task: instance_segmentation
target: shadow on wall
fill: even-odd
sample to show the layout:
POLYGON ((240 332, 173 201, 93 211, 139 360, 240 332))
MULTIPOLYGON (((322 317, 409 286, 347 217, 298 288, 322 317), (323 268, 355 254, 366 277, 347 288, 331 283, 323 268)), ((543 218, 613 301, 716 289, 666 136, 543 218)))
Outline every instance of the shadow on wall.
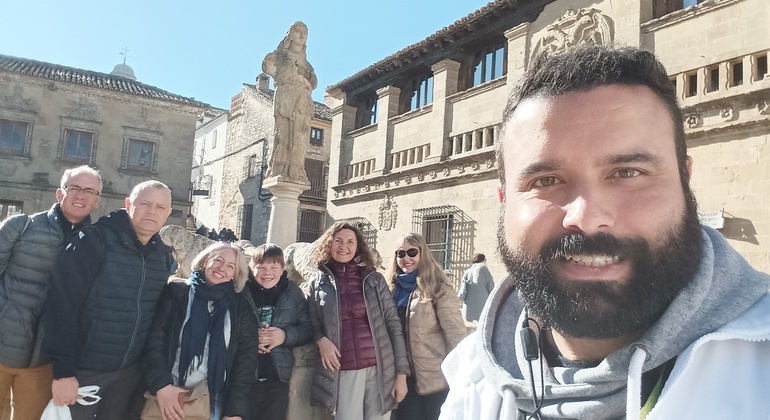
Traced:
POLYGON ((756 237, 757 233, 755 228, 751 220, 743 218, 733 217, 725 212, 724 226, 721 230, 721 233, 728 239, 751 243, 755 245, 760 245, 756 237))

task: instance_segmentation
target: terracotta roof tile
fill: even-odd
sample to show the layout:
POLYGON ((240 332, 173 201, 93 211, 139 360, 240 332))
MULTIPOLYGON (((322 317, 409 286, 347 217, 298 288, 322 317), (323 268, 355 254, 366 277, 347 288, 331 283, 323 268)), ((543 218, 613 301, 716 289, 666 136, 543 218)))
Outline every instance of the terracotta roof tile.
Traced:
POLYGON ((70 83, 112 91, 119 92, 181 104, 199 107, 209 107, 208 105, 191 98, 183 97, 149 85, 119 76, 43 62, 39 61, 0 54, 0 71, 41 78, 59 82, 70 83))

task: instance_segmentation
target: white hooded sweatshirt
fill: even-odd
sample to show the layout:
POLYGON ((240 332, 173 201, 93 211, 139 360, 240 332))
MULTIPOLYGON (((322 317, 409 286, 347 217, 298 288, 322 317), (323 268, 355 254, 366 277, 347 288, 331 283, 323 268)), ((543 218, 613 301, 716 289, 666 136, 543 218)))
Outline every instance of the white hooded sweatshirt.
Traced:
MULTIPOLYGON (((703 256, 696 277, 677 296, 662 316, 641 338, 610 355, 596 366, 587 368, 545 366, 544 379, 540 377, 539 360, 533 362, 536 387, 539 398, 541 382, 545 380, 545 395, 540 414, 541 419, 640 419, 642 373, 653 369, 676 356, 676 362, 657 403, 645 419, 770 419, 770 276, 756 271, 732 249, 718 232, 703 227, 703 256)), ((521 302, 514 291, 512 279, 503 279, 493 292, 485 308, 477 331, 465 339, 446 359, 441 367, 450 385, 450 392, 442 408, 440 420, 459 419, 526 419, 534 409, 528 363, 524 358, 518 329, 524 319, 521 302)))

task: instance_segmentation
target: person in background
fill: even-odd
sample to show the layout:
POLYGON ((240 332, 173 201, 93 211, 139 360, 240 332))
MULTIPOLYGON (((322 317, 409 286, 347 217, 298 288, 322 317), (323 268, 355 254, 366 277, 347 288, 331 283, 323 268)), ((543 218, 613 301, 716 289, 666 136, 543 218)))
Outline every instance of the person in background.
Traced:
POLYGON ((399 403, 396 413, 396 420, 436 420, 448 391, 448 385, 441 371, 441 364, 446 356, 468 333, 461 316, 459 301, 445 274, 434 258, 422 236, 415 233, 401 235, 396 242, 394 257, 385 275, 389 285, 404 332, 412 375, 407 378, 407 393, 405 399, 399 403))
POLYGON ((249 394, 254 378, 257 361, 254 355, 257 351, 258 327, 248 303, 241 293, 247 281, 248 267, 240 248, 227 242, 218 242, 209 246, 196 256, 191 265, 192 273, 188 281, 172 281, 165 285, 157 304, 157 309, 147 342, 143 358, 143 370, 150 394, 155 395, 165 419, 180 420, 186 417, 178 395, 203 382, 207 384, 211 406, 211 420, 239 420, 249 418, 249 394))
POLYGON ((327 229, 318 241, 318 245, 311 258, 320 270, 311 283, 308 300, 313 336, 321 354, 311 388, 311 404, 327 406, 337 420, 386 420, 390 418, 390 412, 405 397, 407 390, 406 377, 410 372, 402 330, 392 296, 382 275, 375 270, 372 254, 360 231, 349 222, 337 222, 327 229))
POLYGON ((99 205, 102 188, 102 179, 97 171, 85 165, 65 170, 55 194, 56 202, 49 210, 28 216, 24 214, 11 217, 0 223, 0 321, 0 420, 22 420, 39 418, 51 397, 52 367, 41 351, 43 335, 40 319, 55 263, 63 248, 66 239, 71 233, 91 224, 90 213, 99 205))
POLYGON ((294 362, 293 348, 311 342, 312 332, 305 295, 299 287, 287 277, 283 252, 276 244, 269 243, 257 246, 251 256, 249 279, 244 295, 249 302, 256 320, 260 327, 258 364, 255 382, 250 393, 249 420, 285 420, 289 399, 289 383, 294 362))
POLYGON ((483 253, 478 253, 473 256, 472 262, 472 266, 464 273, 459 291, 458 296, 463 302, 463 312, 465 320, 469 322, 478 321, 480 315, 486 301, 494 286, 494 280, 485 262, 486 258, 483 253))
POLYGON ((73 420, 88 419, 136 419, 144 401, 139 362, 161 290, 168 280, 173 262, 172 251, 161 239, 158 233, 171 213, 171 190, 162 182, 151 180, 136 185, 125 202, 126 207, 112 212, 70 237, 56 265, 43 313, 45 332, 43 349, 50 356, 53 366, 52 398, 55 406, 69 405, 73 420), (100 402, 85 406, 77 403, 79 386, 99 385, 100 402))

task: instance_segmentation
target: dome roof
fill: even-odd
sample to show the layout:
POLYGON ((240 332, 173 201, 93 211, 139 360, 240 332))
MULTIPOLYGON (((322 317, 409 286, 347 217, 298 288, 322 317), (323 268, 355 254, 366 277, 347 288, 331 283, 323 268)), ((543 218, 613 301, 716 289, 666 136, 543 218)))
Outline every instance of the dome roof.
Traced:
POLYGON ((132 80, 137 80, 133 70, 131 67, 123 63, 116 65, 110 74, 123 77, 132 80))

